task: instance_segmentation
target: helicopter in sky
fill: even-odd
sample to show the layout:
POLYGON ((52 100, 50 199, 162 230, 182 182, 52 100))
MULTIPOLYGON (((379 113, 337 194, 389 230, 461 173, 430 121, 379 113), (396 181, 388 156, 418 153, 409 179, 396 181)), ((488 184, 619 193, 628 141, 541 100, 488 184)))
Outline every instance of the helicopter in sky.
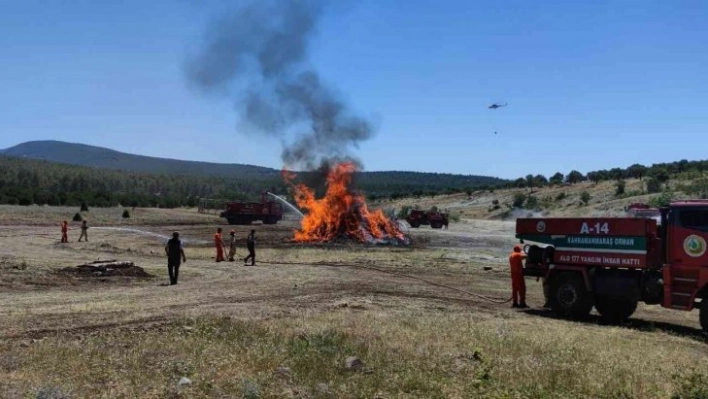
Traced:
POLYGON ((507 103, 494 103, 487 108, 491 109, 495 109, 507 106, 507 103))

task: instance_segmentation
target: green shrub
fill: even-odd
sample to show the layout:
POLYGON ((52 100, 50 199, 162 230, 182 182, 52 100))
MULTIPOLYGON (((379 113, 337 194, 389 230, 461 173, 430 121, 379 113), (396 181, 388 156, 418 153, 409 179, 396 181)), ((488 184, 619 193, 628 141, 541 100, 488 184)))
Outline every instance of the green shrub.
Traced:
POLYGON ((72 219, 73 221, 78 222, 82 221, 83 219, 80 213, 77 212, 72 219))
POLYGON ((125 219, 130 218, 130 214, 128 210, 127 209, 123 211, 122 217, 125 219))
POLYGON ((512 207, 517 208, 521 208, 526 200, 526 195, 522 193, 517 193, 513 195, 512 203, 512 207))
POLYGON ((82 212, 88 212, 89 210, 88 206, 86 202, 82 202, 80 210, 82 212))
POLYGON ((652 198, 648 201, 647 200, 647 204, 653 207, 665 207, 669 205, 671 201, 673 201, 674 196, 673 193, 669 192, 665 192, 661 194, 652 198))
POLYGON ((650 194, 657 193, 661 191, 661 182, 658 180, 654 178, 650 178, 645 181, 646 187, 647 192, 650 194))
POLYGON ((615 195, 619 197, 620 196, 624 195, 625 191, 626 183, 624 180, 619 180, 616 184, 616 188, 615 195))
POLYGON ((396 215, 398 219, 405 219, 408 215, 411 209, 411 207, 406 205, 407 206, 402 206, 402 207, 398 213, 396 215))
POLYGON ((528 209, 536 209, 538 206, 538 199, 534 196, 528 195, 525 202, 525 208, 528 209))
POLYGON ((556 201, 560 201, 566 198, 567 196, 568 195, 564 192, 562 192, 557 195, 556 195, 555 199, 556 201))
POLYGON ((587 205, 591 198, 591 196, 587 191, 583 191, 580 196, 580 198, 583 204, 586 205, 587 205))

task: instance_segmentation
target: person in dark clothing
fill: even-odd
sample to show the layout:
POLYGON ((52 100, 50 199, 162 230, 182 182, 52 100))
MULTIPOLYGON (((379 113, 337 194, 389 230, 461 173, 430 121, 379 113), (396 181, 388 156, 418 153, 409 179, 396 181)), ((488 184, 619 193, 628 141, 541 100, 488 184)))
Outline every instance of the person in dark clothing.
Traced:
POLYGON ((79 242, 83 241, 82 240, 83 237, 87 243, 88 242, 88 238, 87 231, 89 227, 88 228, 87 222, 85 219, 82 223, 81 228, 81 232, 78 242, 79 242))
POLYGON ((179 232, 173 232, 173 238, 168 241, 165 247, 165 251, 168 258, 168 272, 170 280, 170 285, 176 285, 178 280, 179 268, 181 264, 186 262, 186 258, 181 241, 179 239, 179 232))
POLYGON ((250 234, 247 237, 247 246, 249 253, 249 255, 245 258, 244 259, 244 263, 247 263, 248 259, 250 258, 252 262, 251 265, 255 265, 255 230, 251 230, 250 234))

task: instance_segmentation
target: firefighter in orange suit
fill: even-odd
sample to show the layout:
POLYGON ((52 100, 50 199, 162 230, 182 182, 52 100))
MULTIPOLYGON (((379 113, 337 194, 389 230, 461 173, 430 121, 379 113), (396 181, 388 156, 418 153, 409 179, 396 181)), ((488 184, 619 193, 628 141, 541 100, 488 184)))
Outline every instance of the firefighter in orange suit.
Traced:
POLYGON ((215 245, 216 249, 216 262, 218 262, 225 261, 224 256, 224 252, 222 234, 222 229, 218 227, 217 232, 214 236, 215 245))
POLYGON ((520 245, 515 245, 513 251, 510 255, 509 260, 511 272, 512 288, 512 294, 513 302, 512 307, 517 308, 529 308, 526 304, 525 297, 526 291, 525 282, 523 274, 523 261, 527 256, 523 253, 520 245))
POLYGON ((68 222, 65 220, 64 220, 61 225, 61 234, 62 232, 61 239, 61 243, 68 243, 68 222))

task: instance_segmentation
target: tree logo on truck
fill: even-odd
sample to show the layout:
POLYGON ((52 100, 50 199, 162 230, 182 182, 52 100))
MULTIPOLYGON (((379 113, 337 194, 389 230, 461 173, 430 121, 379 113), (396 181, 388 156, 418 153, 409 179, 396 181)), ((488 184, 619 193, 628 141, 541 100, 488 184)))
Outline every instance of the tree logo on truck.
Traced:
POLYGON ((684 244, 684 249, 686 253, 690 256, 695 257, 699 257, 703 255, 706 251, 706 241, 702 237, 695 235, 690 235, 685 239, 684 244))
POLYGON ((543 232, 546 230, 546 225, 544 221, 539 221, 537 224, 536 229, 537 227, 537 231, 542 233, 543 232))

